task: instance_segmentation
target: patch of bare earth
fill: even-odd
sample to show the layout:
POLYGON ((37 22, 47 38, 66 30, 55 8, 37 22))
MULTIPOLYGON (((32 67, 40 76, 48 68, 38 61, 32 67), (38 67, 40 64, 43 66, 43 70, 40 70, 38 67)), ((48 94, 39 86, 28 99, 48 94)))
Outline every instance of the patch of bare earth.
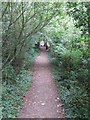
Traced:
POLYGON ((42 52, 41 52, 40 56, 37 57, 34 65, 33 82, 33 84, 29 91, 28 90, 27 94, 24 99, 25 102, 23 107, 20 113, 19 118, 65 118, 65 115, 63 105, 59 97, 57 90, 57 88, 54 82, 52 73, 51 72, 51 67, 50 63, 48 59, 48 52, 46 52, 45 48, 42 48, 42 52))

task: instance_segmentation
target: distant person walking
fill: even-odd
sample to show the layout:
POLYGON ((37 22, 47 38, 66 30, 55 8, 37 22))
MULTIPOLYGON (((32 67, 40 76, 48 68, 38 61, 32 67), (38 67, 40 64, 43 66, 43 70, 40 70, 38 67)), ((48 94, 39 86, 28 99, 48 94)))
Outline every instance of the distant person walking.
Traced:
POLYGON ((45 45, 47 52, 49 50, 50 46, 49 42, 45 42, 44 47, 45 45))
POLYGON ((40 46, 44 46, 44 42, 43 39, 40 43, 40 46))

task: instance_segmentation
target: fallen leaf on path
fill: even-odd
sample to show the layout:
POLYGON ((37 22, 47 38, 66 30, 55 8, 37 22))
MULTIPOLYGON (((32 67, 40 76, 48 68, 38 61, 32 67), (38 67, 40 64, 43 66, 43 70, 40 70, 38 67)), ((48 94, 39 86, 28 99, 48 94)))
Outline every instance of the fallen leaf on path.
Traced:
POLYGON ((57 105, 58 108, 60 105, 57 105))
POLYGON ((57 100, 59 100, 59 97, 57 97, 57 100))
POLYGON ((46 105, 44 104, 46 103, 41 103, 42 106, 46 105))
POLYGON ((65 105, 61 104, 58 104, 57 107, 63 107, 65 105))

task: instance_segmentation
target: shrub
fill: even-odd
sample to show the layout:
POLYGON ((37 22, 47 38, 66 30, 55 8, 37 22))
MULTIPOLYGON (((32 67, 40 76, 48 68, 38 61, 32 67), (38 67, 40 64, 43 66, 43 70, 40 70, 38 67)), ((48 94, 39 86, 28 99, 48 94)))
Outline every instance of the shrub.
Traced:
POLYGON ((20 110, 21 106, 23 102, 23 97, 28 89, 31 85, 31 76, 30 72, 26 71, 27 70, 22 70, 19 75, 15 78, 16 83, 14 84, 7 83, 9 84, 7 84, 5 80, 3 83, 3 92, 2 97, 3 111, 2 109, 3 118, 15 118, 18 114, 18 113, 20 110))

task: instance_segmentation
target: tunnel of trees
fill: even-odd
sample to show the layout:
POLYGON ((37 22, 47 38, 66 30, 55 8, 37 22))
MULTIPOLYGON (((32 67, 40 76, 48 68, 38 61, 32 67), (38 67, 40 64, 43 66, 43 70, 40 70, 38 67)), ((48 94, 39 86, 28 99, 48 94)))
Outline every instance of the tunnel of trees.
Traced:
POLYGON ((68 2, 64 3, 58 2, 31 2, 33 3, 27 2, 2 2, 0 5, 2 12, 2 69, 2 106, 0 109, 2 112, 3 117, 11 117, 13 118, 17 116, 23 102, 22 99, 25 93, 31 85, 32 81, 32 65, 35 58, 40 52, 34 44, 42 40, 46 40, 50 43, 51 47, 49 53, 50 59, 54 67, 54 76, 56 80, 58 85, 58 89, 60 89, 60 93, 65 105, 65 110, 68 118, 73 118, 78 117, 85 118, 89 118, 90 106, 89 108, 90 86, 90 2, 68 2))

